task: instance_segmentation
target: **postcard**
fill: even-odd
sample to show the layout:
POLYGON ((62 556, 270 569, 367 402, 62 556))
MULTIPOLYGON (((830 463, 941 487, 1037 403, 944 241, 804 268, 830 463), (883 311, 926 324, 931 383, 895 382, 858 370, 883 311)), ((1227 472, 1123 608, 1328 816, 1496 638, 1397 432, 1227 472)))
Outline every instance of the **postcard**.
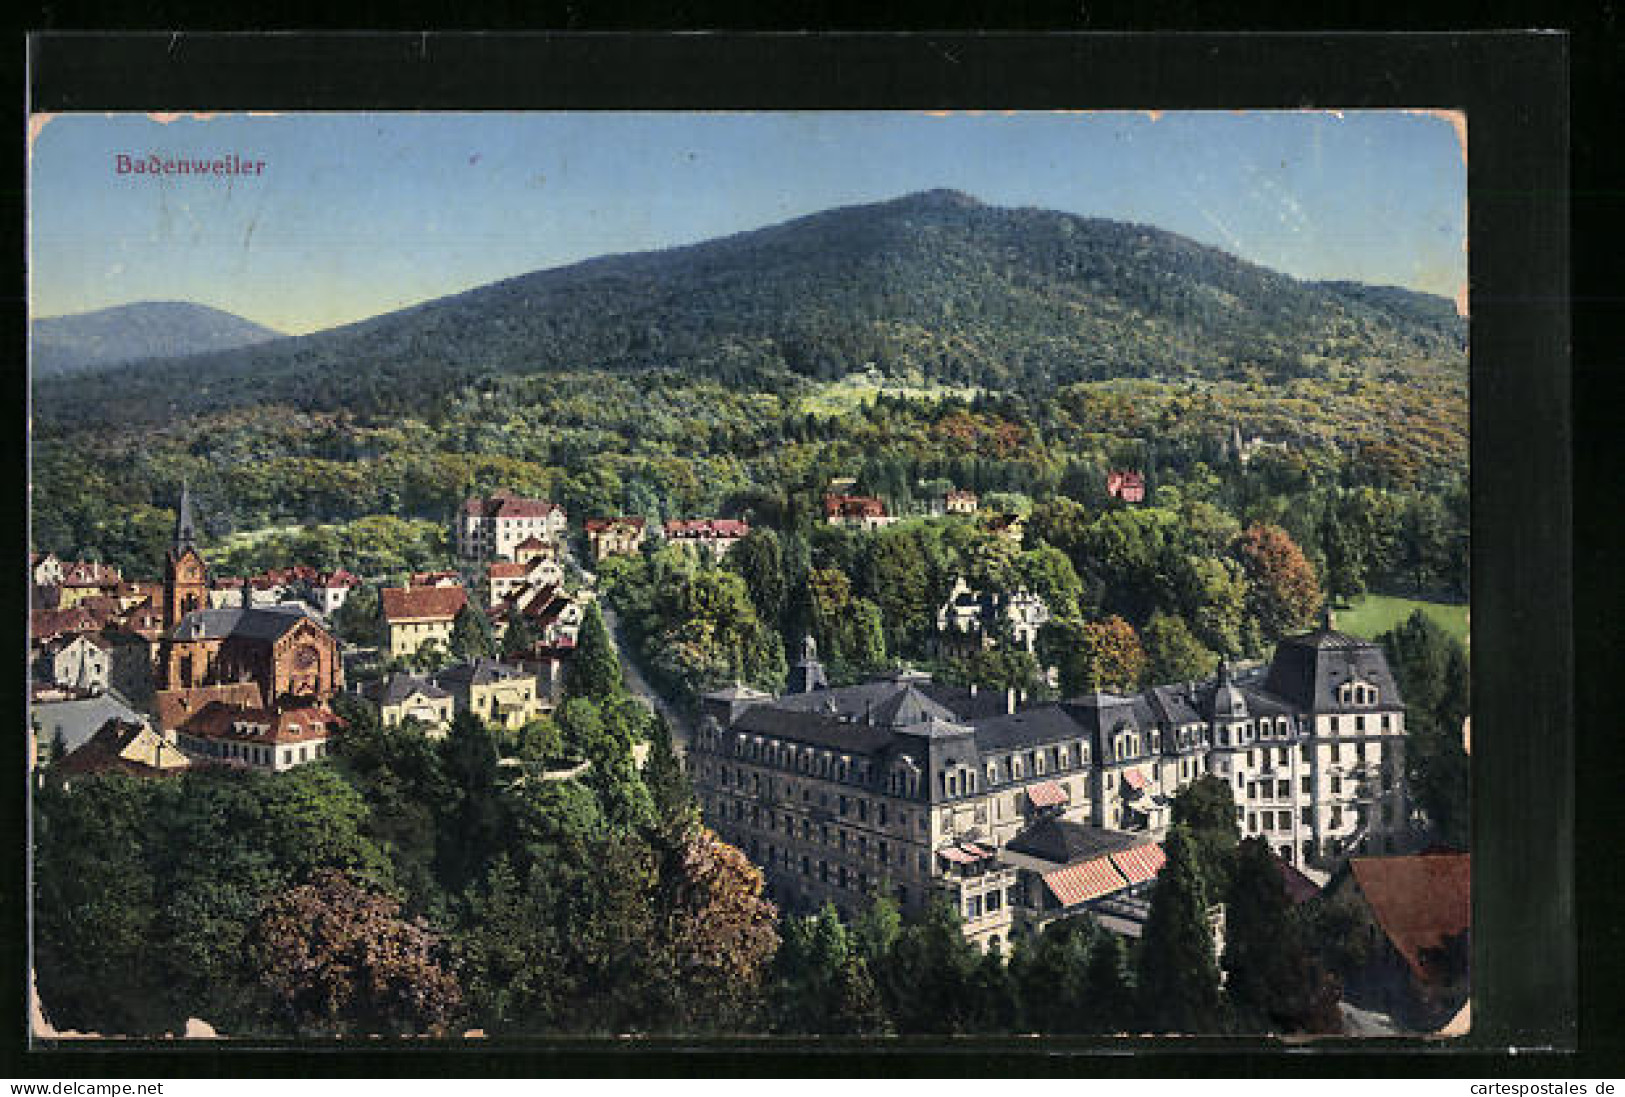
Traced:
POLYGON ((29 130, 31 922, 34 1038, 213 1037, 232 1042, 658 1036, 1308 1037, 1463 1034, 1471 1027, 1469 392, 1466 115, 1447 111, 879 111, 34 114, 29 130))

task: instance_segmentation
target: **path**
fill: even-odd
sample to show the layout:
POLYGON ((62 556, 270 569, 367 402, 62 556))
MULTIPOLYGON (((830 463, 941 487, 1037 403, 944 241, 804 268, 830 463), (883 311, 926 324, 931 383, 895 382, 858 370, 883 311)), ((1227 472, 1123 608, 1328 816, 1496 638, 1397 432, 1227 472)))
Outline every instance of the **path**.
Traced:
POLYGON ((622 640, 617 614, 604 599, 599 599, 599 605, 604 623, 617 650, 627 688, 648 707, 665 718, 671 730, 674 748, 680 756, 685 754, 691 737, 691 729, 687 718, 673 708, 647 681, 631 653, 631 646, 622 640))

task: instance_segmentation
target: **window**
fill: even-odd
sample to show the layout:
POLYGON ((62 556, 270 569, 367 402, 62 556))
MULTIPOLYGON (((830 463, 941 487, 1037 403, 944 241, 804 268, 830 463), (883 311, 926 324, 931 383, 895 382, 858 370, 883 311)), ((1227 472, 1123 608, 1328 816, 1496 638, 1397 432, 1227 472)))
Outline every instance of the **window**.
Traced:
POLYGON ((1291 798, 1291 783, 1289 779, 1282 779, 1277 781, 1277 786, 1276 793, 1278 798, 1283 799, 1291 798))
POLYGON ((1384 732, 1391 730, 1389 714, 1383 714, 1381 717, 1381 728, 1384 732))
POLYGON ((985 899, 985 910, 990 914, 1000 909, 1002 904, 1002 896, 1000 892, 996 891, 991 891, 986 894, 985 899))
POLYGON ((1340 828, 1343 824, 1341 805, 1333 805, 1330 810, 1330 826, 1333 828, 1340 828))
POLYGON ((1277 813, 1277 819, 1278 829, 1285 831, 1290 830, 1291 826, 1291 812, 1288 810, 1282 810, 1277 813))
POLYGON ((1313 825, 1313 808, 1305 806, 1300 810, 1300 821, 1303 826, 1308 827, 1313 825))
POLYGON ((966 912, 967 918, 974 919, 980 917, 982 912, 982 901, 981 896, 973 895, 966 900, 966 912))
POLYGON ((1362 715, 1354 716, 1355 732, 1363 732, 1365 729, 1365 717, 1362 715))
POLYGON ((1258 821, 1256 813, 1249 813, 1248 818, 1248 830, 1256 832, 1258 829, 1258 821))
POLYGON ((1291 756, 1290 747, 1279 747, 1277 753, 1277 763, 1282 766, 1290 765, 1291 756))
POLYGON ((1273 830, 1273 813, 1265 811, 1262 815, 1262 826, 1264 830, 1273 830))
POLYGON ((1312 794, 1312 778, 1309 774, 1301 777, 1301 789, 1304 794, 1312 794))
POLYGON ((1245 774, 1241 771, 1239 769, 1236 775, 1237 779, 1237 788, 1240 789, 1245 788, 1246 783, 1245 780, 1245 774))
POLYGON ((1331 774, 1331 791, 1334 795, 1342 793, 1342 777, 1338 774, 1331 774))

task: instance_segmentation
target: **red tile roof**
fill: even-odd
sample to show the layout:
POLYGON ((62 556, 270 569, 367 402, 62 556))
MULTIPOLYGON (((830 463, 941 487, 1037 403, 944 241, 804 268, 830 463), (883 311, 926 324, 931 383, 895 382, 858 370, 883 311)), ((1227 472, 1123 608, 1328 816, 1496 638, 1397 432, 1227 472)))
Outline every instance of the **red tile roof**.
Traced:
POLYGON ((665 534, 668 538, 687 539, 722 538, 741 538, 749 534, 750 528, 746 522, 730 519, 694 519, 690 520, 670 520, 665 523, 665 534))
POLYGON ((385 619, 389 621, 418 620, 442 620, 454 618, 467 603, 467 594, 463 587, 444 587, 384 588, 381 593, 385 619))
POLYGON ((50 639, 67 633, 100 631, 102 624, 93 613, 78 605, 67 609, 55 610, 35 610, 30 617, 30 635, 37 641, 50 639))
POLYGON ((1297 906, 1319 895, 1321 889, 1317 884, 1289 862, 1277 856, 1276 862, 1281 874, 1287 895, 1292 905, 1297 906))
POLYGON ((524 577, 528 570, 526 565, 507 562, 493 562, 488 567, 488 578, 493 579, 505 578, 511 579, 524 577))
POLYGON ((1109 855, 1113 864, 1132 885, 1154 878, 1166 863, 1166 856, 1160 845, 1152 843, 1109 855))
POLYGON ((1139 770, 1131 769, 1123 772, 1122 776, 1125 784, 1134 789, 1143 790, 1146 786, 1146 781, 1144 775, 1139 770))
POLYGON ((1419 980, 1430 978, 1423 952, 1441 947, 1447 940, 1471 929, 1470 854, 1441 852, 1413 856, 1352 858, 1349 869, 1379 926, 1419 980))
POLYGON ((1031 803, 1036 807, 1047 807, 1063 805, 1069 803, 1069 797, 1066 791, 1056 782, 1043 782, 1026 788, 1026 793, 1031 803))
POLYGON ((826 517, 858 518, 885 517, 884 503, 880 499, 873 497, 838 495, 825 495, 824 501, 826 517))
POLYGON ((274 711, 212 702, 182 725, 180 730, 199 737, 251 743, 294 744, 327 738, 344 721, 326 709, 307 707, 274 711))
POLYGON ((1109 857, 1098 857, 1087 861, 1043 874, 1043 883, 1063 906, 1070 906, 1103 896, 1127 887, 1128 883, 1113 865, 1109 857))
POLYGON ((642 529, 645 525, 645 519, 641 517, 620 516, 622 517, 595 518, 587 519, 585 525, 586 533, 597 533, 616 528, 642 529))
POLYGON ((511 518, 534 518, 545 517, 563 509, 558 504, 547 501, 524 498, 504 490, 491 493, 485 499, 473 498, 466 500, 462 510, 465 515, 473 517, 511 518))
POLYGON ((156 691, 154 695, 154 714, 159 728, 165 730, 177 728, 215 702, 235 707, 259 709, 263 706, 262 694, 258 683, 250 681, 184 689, 156 691))

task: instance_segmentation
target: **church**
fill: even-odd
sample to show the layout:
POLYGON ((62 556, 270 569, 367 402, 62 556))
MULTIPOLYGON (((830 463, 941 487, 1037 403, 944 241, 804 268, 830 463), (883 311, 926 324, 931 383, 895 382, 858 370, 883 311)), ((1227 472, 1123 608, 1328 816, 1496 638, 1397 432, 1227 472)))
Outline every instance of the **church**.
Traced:
POLYGON ((344 686, 339 644, 312 612, 302 606, 250 606, 210 608, 208 567, 197 546, 189 489, 183 485, 173 540, 166 557, 163 588, 163 630, 156 666, 155 714, 162 731, 173 734, 188 753, 259 768, 280 769, 326 755, 327 737, 341 723, 326 704, 344 686))

